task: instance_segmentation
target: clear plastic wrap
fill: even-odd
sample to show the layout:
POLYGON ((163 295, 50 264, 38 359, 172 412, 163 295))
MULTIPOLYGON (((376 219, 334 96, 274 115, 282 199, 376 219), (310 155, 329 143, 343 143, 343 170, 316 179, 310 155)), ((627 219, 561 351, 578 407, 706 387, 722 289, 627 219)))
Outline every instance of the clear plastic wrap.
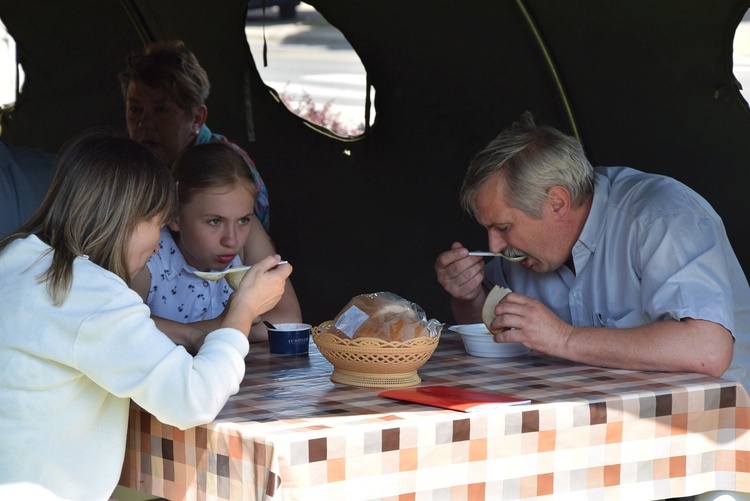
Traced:
POLYGON ((353 339, 368 337, 382 339, 388 341, 404 341, 420 337, 438 337, 444 325, 434 319, 428 320, 424 310, 418 305, 390 292, 378 292, 359 295, 352 298, 335 318, 332 325, 332 332, 338 336, 353 339))

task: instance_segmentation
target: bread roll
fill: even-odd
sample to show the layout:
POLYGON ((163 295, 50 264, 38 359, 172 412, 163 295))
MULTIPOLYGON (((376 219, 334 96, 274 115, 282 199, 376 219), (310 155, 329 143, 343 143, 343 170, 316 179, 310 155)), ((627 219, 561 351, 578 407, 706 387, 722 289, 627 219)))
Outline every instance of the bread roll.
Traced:
MULTIPOLYGON (((240 283, 245 274, 247 270, 244 271, 231 273, 226 274, 225 277, 226 281, 232 290, 236 290, 239 289, 240 283)), ((231 267, 229 269, 241 267, 245 267, 242 265, 236 265, 231 267)))
POLYGON ((430 337, 429 330, 409 302, 389 293, 375 293, 356 296, 348 303, 334 319, 335 330, 342 332, 345 336, 355 339, 366 337, 382 339, 388 341, 404 341, 420 337, 430 337))
POLYGON ((508 330, 507 328, 497 329, 494 330, 489 326, 496 316, 494 310, 498 303, 504 299, 507 294, 511 292, 510 289, 495 285, 491 290, 486 298, 482 308, 482 321, 490 332, 490 333, 495 334, 508 330))

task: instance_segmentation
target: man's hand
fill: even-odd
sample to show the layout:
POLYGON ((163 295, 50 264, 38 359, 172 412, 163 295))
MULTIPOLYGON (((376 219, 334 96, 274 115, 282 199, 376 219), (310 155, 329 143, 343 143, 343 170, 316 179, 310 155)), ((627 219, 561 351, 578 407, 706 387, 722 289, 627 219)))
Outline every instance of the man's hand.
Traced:
POLYGON ((521 294, 510 292, 495 308, 495 318, 491 324, 493 330, 503 328, 511 329, 494 335, 495 342, 513 342, 520 343, 535 351, 556 356, 563 356, 568 341, 573 331, 573 327, 556 316, 552 311, 539 301, 521 294))
POLYGON ((481 256, 468 256, 468 250, 456 241, 450 250, 439 255, 435 263, 435 269, 438 281, 453 298, 464 301, 473 301, 483 292, 482 283, 484 276, 484 262, 481 256))
POLYGON ((470 323, 481 322, 481 309, 487 293, 482 284, 484 277, 484 262, 481 256, 469 256, 468 251, 461 243, 455 242, 450 250, 439 255, 435 263, 435 269, 438 281, 451 296, 451 307, 455 320, 460 323, 470 323))

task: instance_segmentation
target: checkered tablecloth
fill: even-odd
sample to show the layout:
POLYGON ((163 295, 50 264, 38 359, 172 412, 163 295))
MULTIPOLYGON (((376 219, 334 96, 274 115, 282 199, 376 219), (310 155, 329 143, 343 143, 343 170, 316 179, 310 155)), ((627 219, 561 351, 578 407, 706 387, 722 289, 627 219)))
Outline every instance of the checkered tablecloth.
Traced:
POLYGON ((597 368, 532 354, 515 358, 480 358, 467 355, 457 334, 446 331, 431 359, 418 371, 424 385, 445 385, 511 394, 531 399, 532 404, 467 414, 378 397, 379 390, 341 385, 330 382, 332 367, 312 344, 309 357, 269 355, 267 344, 251 345, 244 383, 213 423, 183 431, 163 424, 134 405, 131 411, 127 450, 120 484, 169 499, 268 500, 480 500, 543 499, 636 500, 661 499, 721 489, 750 492, 750 406, 747 392, 738 383, 689 373, 643 372, 597 368))

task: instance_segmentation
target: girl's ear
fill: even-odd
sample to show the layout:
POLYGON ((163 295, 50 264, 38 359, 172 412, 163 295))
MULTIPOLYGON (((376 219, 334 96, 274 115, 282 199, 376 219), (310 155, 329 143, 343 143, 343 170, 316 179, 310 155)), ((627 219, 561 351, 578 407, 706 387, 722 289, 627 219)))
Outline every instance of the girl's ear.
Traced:
POLYGON ((174 219, 168 222, 167 225, 169 229, 175 232, 179 232, 179 216, 174 219))

